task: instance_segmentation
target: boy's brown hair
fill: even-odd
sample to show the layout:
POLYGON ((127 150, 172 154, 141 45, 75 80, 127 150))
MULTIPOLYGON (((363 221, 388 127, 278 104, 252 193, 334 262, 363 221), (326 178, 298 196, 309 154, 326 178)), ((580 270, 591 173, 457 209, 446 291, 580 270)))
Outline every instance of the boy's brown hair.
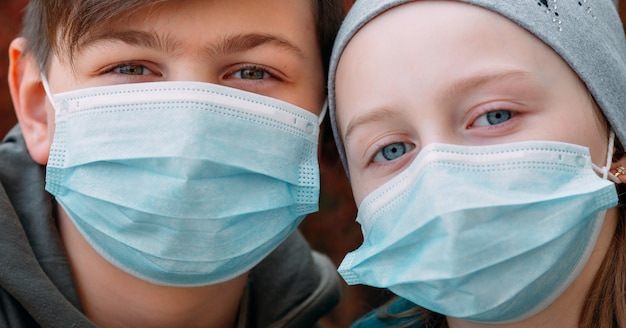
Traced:
MULTIPOLYGON (((81 43, 89 31, 95 30, 107 24, 130 15, 138 10, 173 1, 171 0, 30 0, 24 18, 22 36, 27 39, 27 51, 33 55, 42 70, 46 68, 51 54, 63 51, 72 58, 71 54, 81 47, 81 43)), ((317 37, 325 72, 327 72, 329 60, 335 36, 342 20, 344 12, 343 0, 298 0, 311 2, 317 29, 317 37)))

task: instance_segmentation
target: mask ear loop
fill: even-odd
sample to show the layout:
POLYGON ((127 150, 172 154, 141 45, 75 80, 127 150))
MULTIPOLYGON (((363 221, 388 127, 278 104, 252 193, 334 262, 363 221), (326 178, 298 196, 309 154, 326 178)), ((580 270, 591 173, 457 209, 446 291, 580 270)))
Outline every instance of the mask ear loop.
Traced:
POLYGON ((617 184, 621 184, 621 180, 610 172, 610 167, 612 162, 612 158, 614 150, 615 133, 611 130, 609 134, 608 150, 607 152, 606 165, 602 167, 598 167, 598 166, 592 163, 593 168, 598 174, 602 174, 602 179, 609 180, 617 184))
POLYGON ((52 105, 56 104, 55 103, 52 93, 50 89, 49 83, 45 74, 41 73, 41 78, 43 87, 45 91, 47 97, 52 105))
POLYGON ((328 111, 328 98, 326 98, 326 99, 321 112, 318 118, 318 125, 321 125, 328 111))

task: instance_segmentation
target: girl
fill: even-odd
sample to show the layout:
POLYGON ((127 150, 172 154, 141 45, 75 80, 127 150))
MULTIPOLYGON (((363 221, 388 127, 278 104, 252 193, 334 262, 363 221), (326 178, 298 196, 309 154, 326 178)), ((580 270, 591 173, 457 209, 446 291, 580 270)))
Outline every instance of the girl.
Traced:
POLYGON ((626 327, 626 230, 624 204, 626 121, 626 43, 615 5, 611 0, 551 1, 402 1, 379 0, 356 2, 340 31, 331 60, 329 81, 331 118, 340 154, 350 178, 364 236, 362 247, 347 255, 338 270, 349 284, 359 283, 390 289, 402 299, 362 319, 356 326, 414 325, 418 327, 558 327, 626 327))

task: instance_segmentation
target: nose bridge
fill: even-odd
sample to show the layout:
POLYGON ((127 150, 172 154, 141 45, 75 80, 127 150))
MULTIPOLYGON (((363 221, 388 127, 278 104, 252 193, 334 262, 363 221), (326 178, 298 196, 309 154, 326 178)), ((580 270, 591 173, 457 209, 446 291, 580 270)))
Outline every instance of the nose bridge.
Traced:
POLYGON ((450 144, 454 143, 450 137, 444 131, 432 129, 434 131, 429 131, 425 133, 420 133, 420 147, 423 148, 430 144, 437 143, 443 143, 450 144))
POLYGON ((419 141, 419 147, 422 148, 433 143, 461 144, 462 142, 457 132, 457 127, 454 125, 453 120, 447 112, 433 107, 433 109, 424 111, 415 118, 415 122, 419 141))
POLYGON ((187 81, 202 82, 218 84, 220 80, 219 72, 210 61, 210 60, 205 57, 189 53, 180 57, 176 62, 176 64, 170 67, 167 73, 167 80, 174 81, 187 81))
POLYGON ((215 84, 219 84, 219 78, 215 75, 200 72, 201 71, 192 71, 188 72, 178 72, 169 76, 168 81, 185 81, 202 82, 215 84))

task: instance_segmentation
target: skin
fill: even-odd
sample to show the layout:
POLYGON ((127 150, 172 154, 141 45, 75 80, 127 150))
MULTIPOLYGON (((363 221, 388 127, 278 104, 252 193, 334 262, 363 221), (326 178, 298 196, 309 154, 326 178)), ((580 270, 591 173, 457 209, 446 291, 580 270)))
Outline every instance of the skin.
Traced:
MULTIPOLYGON (((529 140, 544 140, 559 141, 586 146, 590 149, 593 162, 600 167, 606 165, 608 132, 599 118, 592 99, 584 85, 570 68, 553 50, 522 28, 499 15, 478 7, 451 1, 418 1, 395 7, 371 21, 350 41, 339 62, 336 77, 337 120, 341 137, 345 145, 353 192, 358 205, 367 195, 407 167, 423 147, 433 142, 463 145, 487 145, 529 140), (394 148, 398 151, 394 154, 384 153, 394 148)), ((501 327, 576 327, 585 296, 603 258, 615 229, 617 212, 615 208, 607 211, 599 240, 589 261, 576 281, 549 307, 529 319, 501 327)), ((495 327, 447 317, 450 327, 495 327)), ((615 171, 617 162, 610 168, 615 171)))
MULTIPOLYGON (((310 1, 272 0, 240 0, 214 1, 194 0, 167 4, 141 11, 107 25, 106 29, 91 31, 86 44, 73 54, 73 61, 62 51, 52 57, 47 74, 52 94, 94 86, 157 81, 200 81, 218 84, 281 99, 317 114, 321 112, 325 96, 323 70, 310 1), (264 37, 261 43, 232 42, 237 46, 227 48, 225 40, 257 40, 264 37)), ((85 314, 99 326, 184 327, 227 327, 235 325, 239 304, 247 279, 247 273, 228 282, 203 287, 181 288, 159 286, 140 280, 121 271, 99 256, 77 231, 62 208, 58 208, 58 227, 70 261, 85 314)), ((24 52, 25 40, 18 38, 10 45, 10 87, 15 108, 31 156, 39 164, 46 165, 54 129, 54 111, 44 92, 38 67, 29 53, 24 52)))

